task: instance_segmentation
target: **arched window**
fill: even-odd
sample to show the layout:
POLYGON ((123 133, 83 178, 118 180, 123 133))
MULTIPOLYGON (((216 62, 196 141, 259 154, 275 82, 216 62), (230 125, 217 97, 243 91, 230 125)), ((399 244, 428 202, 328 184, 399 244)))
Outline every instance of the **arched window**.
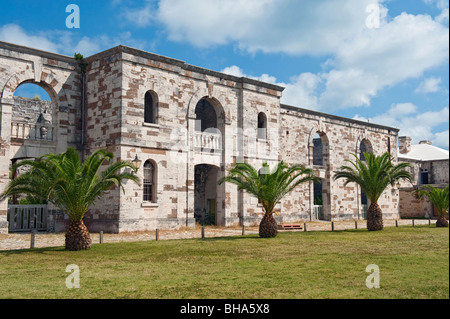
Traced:
POLYGON ((364 161, 366 160, 364 154, 365 153, 373 153, 372 145, 371 144, 369 140, 365 139, 363 139, 360 144, 360 152, 359 157, 360 155, 360 160, 364 161))
POLYGON ((144 170, 143 191, 143 200, 146 202, 156 202, 156 198, 155 194, 156 188, 155 167, 151 161, 147 160, 144 165, 144 170))
POLYGON ((258 139, 267 139, 267 119, 266 115, 262 112, 261 111, 258 115, 258 131, 257 133, 258 139))
POLYGON ((151 91, 147 91, 145 95, 144 116, 144 121, 145 123, 156 124, 157 114, 157 97, 155 93, 151 91))

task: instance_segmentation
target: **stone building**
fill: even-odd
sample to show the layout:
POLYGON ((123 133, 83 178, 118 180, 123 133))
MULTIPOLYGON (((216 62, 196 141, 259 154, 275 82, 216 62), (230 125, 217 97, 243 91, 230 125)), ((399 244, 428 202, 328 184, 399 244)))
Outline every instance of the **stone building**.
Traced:
POLYGON ((445 188, 449 183, 449 151, 433 146, 431 142, 427 140, 421 141, 416 145, 411 145, 411 137, 403 136, 399 138, 399 147, 398 162, 406 162, 411 165, 410 172, 413 178, 412 183, 401 181, 399 190, 400 206, 399 214, 401 218, 434 218, 438 217, 436 212, 433 206, 426 197, 420 198, 416 195, 416 190, 428 185, 430 185, 436 188, 445 188))
MULTIPOLYGON (((267 161, 271 167, 282 160, 290 165, 298 163, 313 168, 322 183, 301 185, 277 205, 279 223, 318 219, 331 220, 362 219, 367 202, 357 185, 343 186, 343 180, 333 181, 333 175, 352 153, 372 152, 378 155, 389 151, 397 161, 397 129, 281 104, 283 87, 246 78, 237 77, 191 65, 184 62, 123 46, 113 48, 87 58, 88 66, 85 75, 81 74, 74 58, 7 43, 0 42, 1 127, 0 132, 0 191, 8 182, 11 163, 22 158, 34 158, 50 152, 62 153, 69 147, 76 147, 84 157, 103 147, 113 153, 116 159, 132 161, 136 157, 143 162, 138 172, 142 184, 126 183, 124 193, 117 189, 109 190, 86 214, 85 221, 90 231, 118 232, 162 228, 193 227, 197 223, 210 223, 224 226, 257 223, 262 216, 262 209, 257 200, 228 183, 218 185, 217 181, 224 176, 236 162, 247 161, 258 166, 267 161), (34 116, 19 116, 21 102, 14 98, 14 92, 21 83, 35 83, 47 91, 52 99, 40 121, 34 116), (48 129, 45 137, 39 131, 44 126, 48 129)), ((398 188, 389 188, 379 201, 385 218, 398 218, 399 206, 398 188)), ((63 215, 50 207, 47 228, 61 232, 66 222, 63 215)), ((9 205, 6 201, 0 204, 0 230, 7 231, 7 214, 9 205)), ((44 108, 35 109, 34 115, 44 113, 44 108)))

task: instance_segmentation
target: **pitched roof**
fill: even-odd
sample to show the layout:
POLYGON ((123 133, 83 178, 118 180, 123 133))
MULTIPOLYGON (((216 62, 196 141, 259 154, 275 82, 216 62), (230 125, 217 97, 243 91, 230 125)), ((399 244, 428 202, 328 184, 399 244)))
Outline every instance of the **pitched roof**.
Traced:
POLYGON ((415 145, 411 145, 411 151, 406 154, 400 154, 398 151, 398 158, 419 160, 421 161, 442 160, 449 159, 449 151, 437 147, 429 144, 419 144, 415 145))

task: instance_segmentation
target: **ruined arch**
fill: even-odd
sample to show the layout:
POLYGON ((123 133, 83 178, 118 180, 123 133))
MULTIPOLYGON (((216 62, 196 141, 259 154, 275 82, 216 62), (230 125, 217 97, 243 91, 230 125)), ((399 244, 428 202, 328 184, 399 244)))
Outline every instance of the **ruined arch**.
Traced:
POLYGON ((39 81, 36 81, 34 73, 28 70, 22 73, 18 73, 10 77, 4 86, 2 90, 2 99, 13 99, 16 89, 21 85, 27 83, 35 84, 39 86, 45 90, 49 96, 53 103, 59 106, 63 105, 68 106, 69 97, 68 97, 62 84, 50 73, 42 72, 41 76, 39 81))

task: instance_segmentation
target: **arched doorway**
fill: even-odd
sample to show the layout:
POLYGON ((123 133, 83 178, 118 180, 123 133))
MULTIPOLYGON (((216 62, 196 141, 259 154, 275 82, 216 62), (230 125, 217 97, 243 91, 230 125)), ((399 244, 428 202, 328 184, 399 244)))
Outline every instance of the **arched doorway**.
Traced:
POLYGON ((330 185, 329 156, 329 142, 326 134, 321 131, 317 131, 312 138, 312 164, 316 173, 316 176, 320 178, 319 183, 312 183, 312 189, 311 191, 313 199, 313 218, 317 220, 331 220, 331 202, 330 185))
MULTIPOLYGON (((23 160, 33 160, 49 153, 54 153, 56 150, 56 95, 51 88, 41 83, 37 83, 30 81, 23 81, 14 91, 11 108, 10 137, 10 144, 9 155, 10 165, 13 165, 23 160)), ((41 199, 35 198, 31 196, 14 196, 8 200, 7 220, 9 232, 26 232, 35 230, 40 231, 47 230, 48 224, 48 217, 47 202, 41 199)), ((20 170, 16 170, 13 174, 12 179, 16 178, 27 170, 25 166, 20 170)))
POLYGON ((220 194, 218 183, 220 172, 219 168, 215 166, 207 164, 200 164, 195 166, 194 190, 194 216, 196 222, 202 225, 216 225, 219 223, 220 213, 221 210, 218 204, 220 198, 219 194, 220 194))

